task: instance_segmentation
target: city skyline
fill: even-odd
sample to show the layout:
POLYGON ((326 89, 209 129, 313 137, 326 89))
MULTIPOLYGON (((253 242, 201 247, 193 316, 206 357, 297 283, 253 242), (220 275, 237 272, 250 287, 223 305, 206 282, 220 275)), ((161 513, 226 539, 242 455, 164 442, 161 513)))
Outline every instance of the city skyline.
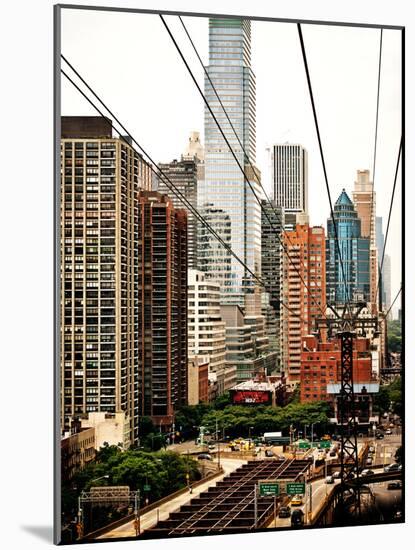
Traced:
MULTIPOLYGON (((351 194, 356 170, 368 168, 372 174, 379 33, 375 29, 333 28, 304 25, 304 34, 319 117, 332 199, 344 188, 351 194), (325 56, 330 68, 330 76, 320 74, 326 64, 317 62, 316 55, 325 56), (335 31, 337 48, 326 48, 330 41, 335 31), (343 109, 343 105, 352 105, 353 110, 343 109)), ((139 89, 142 105, 135 96, 134 109, 129 99, 135 80, 131 74, 131 86, 124 87, 121 102, 116 87, 104 81, 104 57, 111 58, 119 46, 112 44, 110 49, 102 42, 110 17, 103 12, 82 13, 82 17, 73 9, 64 14, 62 51, 83 72, 91 76, 92 82, 107 99, 123 120, 127 119, 130 129, 140 142, 145 135, 146 147, 159 162, 170 162, 179 156, 191 130, 199 131, 204 144, 202 101, 156 15, 146 15, 142 38, 126 33, 130 52, 135 48, 139 51, 140 41, 157 39, 158 49, 145 58, 139 57, 140 64, 152 77, 161 64, 166 69, 163 80, 171 74, 180 81, 180 90, 169 89, 170 103, 178 109, 167 109, 161 88, 152 99, 159 107, 157 116, 166 121, 163 130, 164 140, 160 140, 153 113, 144 112, 151 90, 139 89), (94 41, 97 49, 93 60, 78 54, 85 49, 85 39, 94 41), (92 35, 85 36, 85 28, 92 29, 92 35), (180 116, 181 124, 174 123, 180 116), (76 27, 76 43, 73 31, 76 27)), ((270 35, 269 23, 254 21, 252 25, 252 66, 257 80, 257 162, 265 189, 270 193, 269 170, 266 149, 271 143, 298 142, 307 149, 309 162, 309 203, 310 225, 324 225, 329 208, 324 186, 320 160, 295 25, 287 23, 272 23, 279 31, 270 35), (277 84, 269 64, 270 54, 275 65, 275 72, 284 75, 283 86, 277 84), (278 47, 282 55, 276 57, 271 54, 278 47), (264 65, 262 58, 268 59, 268 66, 264 65), (291 108, 285 108, 289 97, 291 108)), ((396 31, 384 30, 383 35, 383 50, 380 97, 380 114, 375 189, 378 197, 376 214, 386 220, 400 136, 400 36, 396 31)), ((399 176, 386 251, 392 259, 392 298, 400 286, 400 214, 397 206, 400 200, 400 180, 399 176)), ((199 18, 185 17, 186 24, 206 65, 208 56, 207 21, 199 18)), ((201 87, 204 75, 176 17, 166 18, 191 65, 201 87)), ((89 111, 81 101, 63 87, 63 114, 89 111)), ((129 14, 113 14, 127 28, 140 28, 142 21, 129 14)), ((115 71, 122 70, 123 62, 115 71)))
MULTIPOLYGON (((69 437, 61 468, 71 468, 73 448, 80 450, 77 466, 66 478, 65 490, 75 496, 83 465, 91 459, 91 486, 103 452, 118 455, 126 467, 108 474, 102 494, 124 487, 135 501, 134 519, 123 517, 123 536, 150 538, 212 532, 255 530, 261 527, 339 525, 379 522, 374 492, 366 503, 362 495, 363 467, 372 465, 372 443, 395 430, 397 446, 401 440, 401 326, 387 322, 384 310, 378 312, 376 299, 377 255, 375 232, 376 196, 370 168, 354 167, 353 201, 348 183, 337 196, 326 171, 333 161, 340 180, 364 149, 365 125, 358 101, 345 120, 344 104, 351 97, 335 94, 340 51, 336 51, 332 71, 320 58, 313 95, 306 52, 301 26, 297 29, 308 86, 295 88, 295 79, 301 77, 290 57, 290 72, 278 73, 277 86, 258 106, 264 112, 262 136, 278 133, 286 120, 299 123, 298 134, 317 131, 325 186, 309 185, 313 143, 300 139, 275 139, 257 155, 257 75, 266 68, 272 81, 281 65, 271 56, 269 43, 254 62, 252 28, 264 39, 267 25, 242 18, 208 17, 208 63, 200 60, 203 84, 199 86, 181 46, 174 39, 179 23, 188 30, 179 16, 170 27, 160 13, 171 49, 180 55, 183 66, 164 56, 164 70, 153 79, 155 62, 140 67, 142 83, 130 112, 140 116, 140 138, 106 97, 79 65, 62 56, 65 70, 72 71, 112 118, 62 115, 62 134, 80 140, 69 147, 63 140, 61 214, 67 249, 61 277, 62 307, 67 318, 76 317, 69 330, 64 324, 65 346, 61 352, 62 400, 75 397, 75 410, 67 410, 67 425, 61 424, 62 448, 69 437), (140 495, 145 494, 145 505, 173 492, 171 484, 162 489, 141 460, 178 460, 187 450, 186 467, 180 472, 177 486, 186 496, 178 512, 142 525, 140 495), (242 452, 243 466, 235 468, 235 490, 245 502, 243 512, 219 483, 208 503, 203 489, 197 502, 186 492, 206 482, 211 493, 210 475, 223 475, 233 451, 242 452), (288 494, 298 513, 283 517, 283 500, 272 504, 261 500, 265 470, 273 477, 274 496, 288 494), (166 170, 189 200, 179 207, 161 169, 166 170), (319 137, 328 115, 336 132, 327 151, 319 137), (278 215, 263 198, 272 181, 271 194, 281 215, 275 231, 269 218, 278 215), (89 292, 90 287, 115 289, 112 304, 89 292), (311 507, 320 482, 330 486, 316 511, 311 507), (111 149, 112 120, 122 134, 116 139, 121 165, 111 149), (158 113, 148 126, 150 109, 142 111, 149 90, 158 113), (185 154, 171 156, 187 126, 185 154), (175 77, 166 102, 158 78, 162 73, 162 82, 175 77), (332 91, 317 117, 313 100, 332 91), (151 164, 138 155, 131 160, 127 153, 134 142, 151 164), (181 88, 186 71, 196 85, 197 91, 181 88), (138 188, 143 165, 151 190, 138 188), (305 94, 312 102, 314 118, 307 120, 305 94), (287 476, 297 483, 295 495, 282 480, 287 476), (188 123, 203 113, 203 130, 188 123), (325 209, 327 225, 313 223, 325 209), (266 166, 260 156, 266 151, 273 164, 266 166), (294 85, 295 89, 284 106, 284 93, 294 85), (106 220, 117 220, 108 236, 106 220), (217 463, 210 474, 206 469, 216 457, 217 463), (246 475, 252 486, 244 496, 246 475), (157 136, 158 148, 147 143, 157 136), (103 267, 112 252, 112 265, 103 267), (256 446, 272 444, 265 452, 256 446), (366 505, 367 519, 359 512, 366 505), (158 161, 162 151, 170 156, 158 161), (311 441, 305 434, 311 426, 311 441)), ((82 503, 97 502, 94 489, 82 483, 76 522, 68 530, 79 540, 95 536, 96 521, 82 503)), ((92 42, 110 68, 115 49, 111 42, 92 42)), ((361 78, 356 90, 363 105, 369 96, 361 78)), ((124 89, 135 89, 133 73, 124 74, 124 89)), ((397 503, 390 507, 391 520, 401 520, 397 503)), ((75 510, 64 504, 67 522, 75 510)), ((397 448, 394 472, 401 468, 397 448)), ((149 52, 159 55, 164 45, 149 52)), ((118 530, 108 523, 106 533, 118 530)), ((261 73, 262 93, 266 79, 261 73)))

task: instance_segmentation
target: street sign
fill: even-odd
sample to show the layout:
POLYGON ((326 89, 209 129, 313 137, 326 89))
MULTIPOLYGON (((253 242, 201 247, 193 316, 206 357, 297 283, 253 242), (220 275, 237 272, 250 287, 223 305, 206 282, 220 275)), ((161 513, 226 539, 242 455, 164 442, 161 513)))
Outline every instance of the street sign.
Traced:
POLYGON ((311 446, 310 442, 302 441, 300 442, 299 443, 299 448, 302 449, 309 449, 311 446))
POLYGON ((322 448, 330 448, 331 444, 331 442, 329 441, 324 440, 319 442, 319 447, 322 448))
POLYGON ((149 491, 151 490, 151 486, 147 484, 145 484, 143 488, 143 490, 148 492, 149 491))
POLYGON ((288 495, 305 494, 305 483, 303 482, 288 482, 286 485, 286 491, 288 495))
POLYGON ((260 480, 259 485, 259 492, 260 496, 278 496, 279 494, 279 486, 278 482, 266 482, 268 481, 262 482, 260 480))

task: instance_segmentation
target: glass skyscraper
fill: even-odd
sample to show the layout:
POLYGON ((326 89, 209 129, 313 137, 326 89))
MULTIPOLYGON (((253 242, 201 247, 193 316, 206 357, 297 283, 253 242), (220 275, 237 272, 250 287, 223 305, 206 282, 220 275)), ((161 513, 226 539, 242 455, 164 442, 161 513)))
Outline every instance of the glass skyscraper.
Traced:
MULTIPOLYGON (((209 19, 209 63, 207 71, 243 146, 241 147, 207 77, 205 79, 205 95, 235 154, 257 195, 261 198, 260 186, 255 180, 249 161, 254 165, 256 140, 255 117, 255 77, 251 68, 251 32, 250 21, 238 19, 209 19)), ((198 208, 202 214, 207 210, 210 224, 223 235, 224 221, 228 227, 226 239, 233 250, 258 277, 261 271, 261 209, 229 148, 209 111, 205 108, 205 176, 198 184, 198 208)), ((198 267, 220 283, 222 303, 244 306, 244 296, 254 285, 252 277, 243 266, 222 247, 210 241, 216 238, 201 230, 202 240, 198 246, 198 267)))
POLYGON ((326 260, 327 302, 344 303, 348 300, 353 301, 370 301, 370 238, 361 238, 361 221, 351 200, 344 189, 334 205, 334 219, 336 224, 339 243, 339 247, 344 269, 344 279, 336 241, 333 221, 330 216, 327 222, 326 260))

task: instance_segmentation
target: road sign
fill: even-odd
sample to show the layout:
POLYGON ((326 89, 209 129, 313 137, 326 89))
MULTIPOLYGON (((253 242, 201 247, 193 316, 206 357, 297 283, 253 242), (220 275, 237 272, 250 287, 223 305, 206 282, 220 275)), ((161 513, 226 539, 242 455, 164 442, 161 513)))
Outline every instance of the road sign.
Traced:
POLYGON ((279 484, 276 482, 266 482, 268 481, 262 482, 260 480, 259 485, 259 492, 260 496, 278 496, 279 494, 279 484))
POLYGON ((331 442, 329 441, 323 440, 319 442, 319 447, 322 448, 330 448, 331 444, 331 442))
POLYGON ((143 490, 148 492, 149 491, 151 490, 151 486, 147 484, 145 484, 143 488, 143 490))
POLYGON ((300 442, 299 443, 299 448, 302 449, 309 449, 311 446, 310 442, 302 441, 300 442))
POLYGON ((286 491, 288 495, 305 494, 305 483, 303 482, 288 482, 286 486, 286 491))

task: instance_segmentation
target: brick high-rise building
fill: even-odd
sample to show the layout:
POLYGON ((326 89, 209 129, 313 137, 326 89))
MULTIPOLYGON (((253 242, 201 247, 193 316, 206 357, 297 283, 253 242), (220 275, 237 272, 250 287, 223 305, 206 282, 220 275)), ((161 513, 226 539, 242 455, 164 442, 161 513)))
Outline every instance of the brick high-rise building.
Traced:
MULTIPOLYGON (((316 336, 311 335, 303 338, 301 357, 301 380, 300 401, 304 403, 318 401, 328 401, 333 407, 333 416, 339 422, 339 411, 338 407, 341 377, 341 341, 337 338, 327 341, 322 341, 316 336)), ((368 426, 372 418, 372 396, 379 391, 379 381, 372 367, 371 340, 367 338, 355 338, 353 342, 353 384, 355 395, 357 416, 359 420, 359 424, 368 426)))
POLYGON ((302 338, 312 332, 315 328, 315 319, 322 316, 321 310, 325 311, 326 302, 325 247, 325 234, 323 228, 297 224, 295 231, 287 231, 284 235, 284 244, 290 257, 284 257, 284 270, 282 298, 287 307, 281 307, 282 327, 282 364, 289 383, 298 383, 300 378, 302 338))
POLYGON ((357 170, 357 178, 354 184, 353 195, 353 202, 358 215, 361 221, 361 237, 370 239, 370 289, 369 300, 372 305, 373 314, 377 309, 378 298, 376 294, 378 278, 378 251, 376 239, 376 195, 372 181, 370 181, 370 174, 369 170, 357 170))
POLYGON ((139 192, 137 210, 138 238, 138 264, 143 267, 139 275, 138 286, 138 301, 136 305, 139 315, 138 323, 139 349, 138 357, 140 414, 150 416, 155 424, 163 430, 172 425, 175 410, 187 402, 187 211, 175 209, 171 200, 166 196, 154 191, 139 192))
POLYGON ((88 417, 98 414, 107 418, 109 422, 117 415, 122 425, 122 440, 108 441, 116 444, 120 442, 126 447, 137 441, 139 408, 138 393, 139 326, 137 278, 141 268, 136 252, 138 242, 137 209, 139 190, 151 188, 151 169, 125 140, 112 137, 111 121, 102 117, 62 117, 61 154, 61 347, 61 424, 63 432, 70 428, 72 418, 81 417, 83 426, 88 426, 88 417))

